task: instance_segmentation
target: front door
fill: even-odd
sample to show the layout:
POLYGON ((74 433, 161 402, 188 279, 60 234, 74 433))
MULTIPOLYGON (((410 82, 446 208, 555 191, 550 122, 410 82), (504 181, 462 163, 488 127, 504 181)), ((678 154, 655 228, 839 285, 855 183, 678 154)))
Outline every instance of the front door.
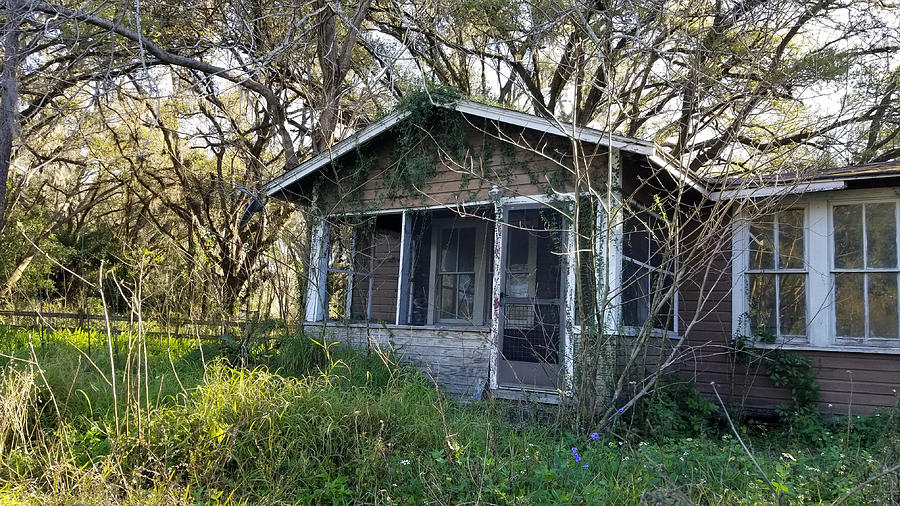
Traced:
POLYGON ((500 354, 498 377, 500 386, 557 389, 561 383, 560 350, 560 338, 562 334, 563 264, 565 257, 562 253, 564 244, 560 218, 557 212, 546 209, 509 209, 506 221, 504 235, 502 286, 500 301, 500 354))

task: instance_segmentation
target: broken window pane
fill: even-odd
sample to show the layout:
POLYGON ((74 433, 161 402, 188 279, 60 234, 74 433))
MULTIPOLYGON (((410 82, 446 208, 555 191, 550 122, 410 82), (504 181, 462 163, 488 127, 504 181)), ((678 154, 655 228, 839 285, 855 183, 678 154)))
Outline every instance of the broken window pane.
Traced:
POLYGON ((749 239, 750 261, 750 268, 756 270, 771 269, 775 269, 774 258, 774 223, 770 221, 755 221, 750 225, 749 239))

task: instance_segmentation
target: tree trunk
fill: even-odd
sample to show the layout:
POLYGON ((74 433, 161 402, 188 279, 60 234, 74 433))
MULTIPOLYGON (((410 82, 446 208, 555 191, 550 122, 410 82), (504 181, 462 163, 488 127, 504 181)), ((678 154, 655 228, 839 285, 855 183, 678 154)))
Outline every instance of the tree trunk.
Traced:
POLYGON ((12 156, 12 145, 17 132, 18 100, 18 92, 17 69, 20 58, 19 35, 23 16, 21 0, 7 0, 6 5, 5 19, 2 31, 2 43, 4 54, 2 74, 0 74, 3 90, 0 100, 0 233, 4 227, 8 174, 12 156))

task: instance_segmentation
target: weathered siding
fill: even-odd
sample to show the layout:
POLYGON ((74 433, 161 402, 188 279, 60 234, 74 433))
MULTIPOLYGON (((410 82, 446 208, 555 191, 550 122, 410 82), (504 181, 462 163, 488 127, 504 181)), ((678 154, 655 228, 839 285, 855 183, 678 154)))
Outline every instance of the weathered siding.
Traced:
MULTIPOLYGON (((734 409, 742 409, 749 413, 771 414, 778 405, 791 402, 788 389, 776 387, 769 377, 768 367, 760 359, 745 364, 732 353, 732 322, 731 305, 732 289, 730 238, 725 236, 725 249, 709 257, 710 268, 703 287, 703 271, 696 272, 692 279, 680 287, 680 301, 681 329, 690 326, 686 341, 685 358, 681 367, 681 374, 695 381, 700 390, 713 396, 713 381, 718 391, 734 409)), ((897 402, 897 392, 900 388, 900 357, 889 354, 861 353, 856 352, 795 350, 809 357, 821 393, 819 407, 824 414, 870 413, 880 407, 894 406, 897 402)))
POLYGON ((329 339, 364 350, 368 344, 381 346, 384 350, 393 349, 400 360, 419 367, 440 386, 443 391, 463 399, 470 399, 476 394, 475 389, 478 384, 486 388, 489 372, 489 330, 481 330, 402 326, 393 325, 368 327, 358 324, 347 325, 331 322, 326 325, 318 324, 305 324, 306 332, 317 335, 326 332, 329 339))
MULTIPOLYGON (((320 193, 326 212, 359 211, 386 209, 396 209, 490 201, 490 189, 497 184, 503 196, 531 196, 572 190, 571 158, 561 155, 572 150, 568 140, 553 136, 540 136, 531 132, 507 131, 503 134, 509 141, 497 140, 497 125, 481 121, 478 127, 470 125, 465 126, 467 149, 462 160, 440 160, 433 175, 419 188, 400 188, 401 192, 397 196, 397 188, 391 188, 392 173, 397 170, 395 157, 396 139, 393 134, 386 134, 362 151, 365 163, 350 162, 347 167, 365 166, 363 177, 343 167, 325 173, 325 188, 320 193)), ((581 155, 592 169, 594 181, 606 182, 606 150, 581 155)))

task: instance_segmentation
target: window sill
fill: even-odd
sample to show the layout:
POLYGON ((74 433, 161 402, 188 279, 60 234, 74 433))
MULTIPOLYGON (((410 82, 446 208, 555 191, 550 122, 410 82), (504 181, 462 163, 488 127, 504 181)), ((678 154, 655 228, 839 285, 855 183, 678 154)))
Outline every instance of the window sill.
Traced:
POLYGON ((844 353, 864 353, 873 354, 900 355, 900 343, 895 347, 884 347, 853 345, 837 344, 821 346, 806 344, 781 344, 777 343, 771 344, 756 343, 753 347, 763 349, 782 349, 790 351, 808 351, 821 352, 844 353))

